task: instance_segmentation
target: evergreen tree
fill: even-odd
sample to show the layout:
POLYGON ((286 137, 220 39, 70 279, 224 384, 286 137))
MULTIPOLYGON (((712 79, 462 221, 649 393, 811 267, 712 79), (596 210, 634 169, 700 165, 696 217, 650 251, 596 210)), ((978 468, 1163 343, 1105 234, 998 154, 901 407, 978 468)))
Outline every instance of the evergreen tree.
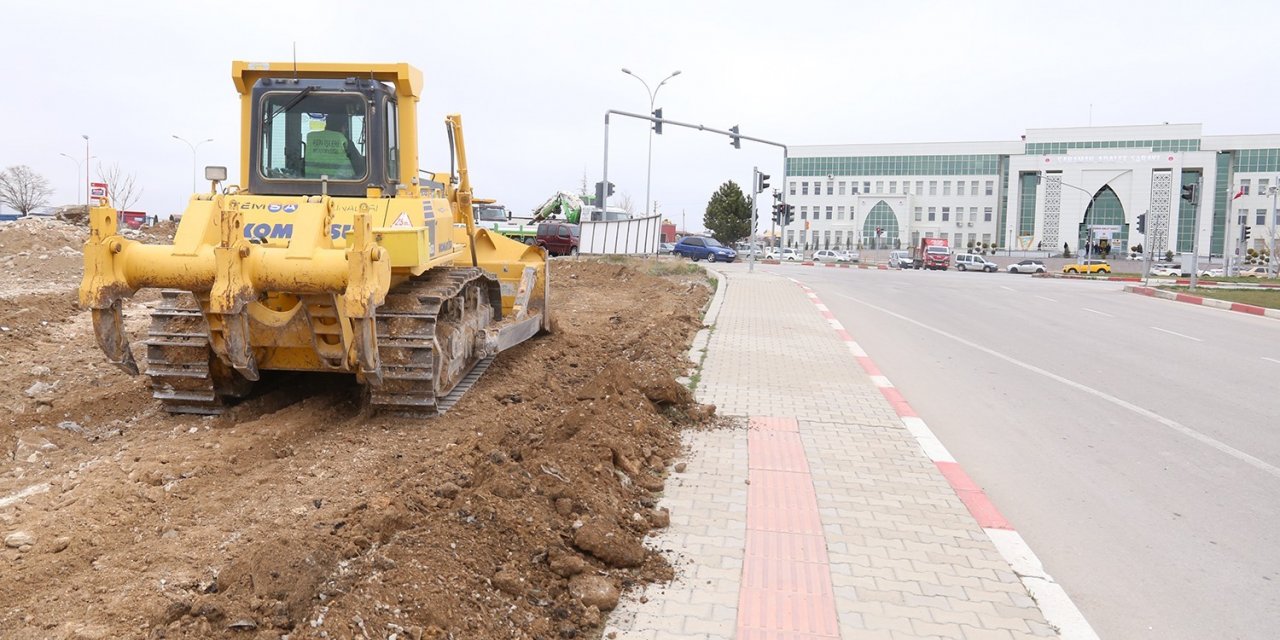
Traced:
POLYGON ((727 181, 711 197, 706 208, 703 225, 715 239, 727 245, 747 237, 751 231, 751 207, 749 199, 744 195, 740 187, 734 181, 727 181))

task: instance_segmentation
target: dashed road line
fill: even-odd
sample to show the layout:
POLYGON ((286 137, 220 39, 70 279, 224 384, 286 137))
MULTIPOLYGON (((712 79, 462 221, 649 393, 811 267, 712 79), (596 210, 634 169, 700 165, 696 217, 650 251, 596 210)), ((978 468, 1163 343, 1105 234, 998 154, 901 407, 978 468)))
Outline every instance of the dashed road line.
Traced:
POLYGON ((1113 318, 1116 317, 1110 314, 1089 308, 1083 308, 1085 311, 1104 316, 1113 318))
POLYGON ((1044 296, 1037 295, 1036 297, 1040 298, 1047 301, 1056 303, 1059 301, 1058 300, 1044 296))
POLYGON ((1169 330, 1158 327, 1152 326, 1150 328, 1161 332, 1180 337, 1198 342, 1203 342, 1202 339, 1190 336, 1169 330))
POLYGON ((1280 360, 1268 357, 1263 356, 1262 359, 1273 363, 1280 364, 1280 360))
POLYGON ((1017 291, 1014 288, 1002 285, 999 287, 1008 291, 1015 292, 1017 291))

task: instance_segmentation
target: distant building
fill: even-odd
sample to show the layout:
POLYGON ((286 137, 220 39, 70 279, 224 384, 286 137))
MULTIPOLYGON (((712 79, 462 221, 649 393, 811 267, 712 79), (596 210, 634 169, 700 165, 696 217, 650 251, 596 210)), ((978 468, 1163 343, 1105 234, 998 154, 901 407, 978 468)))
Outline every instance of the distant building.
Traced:
POLYGON ((786 179, 787 203, 795 206, 795 222, 786 229, 785 245, 799 248, 894 247, 916 245, 921 237, 945 237, 961 252, 971 243, 1029 249, 1039 246, 1060 251, 1064 243, 1076 252, 1090 237, 1095 244, 1105 238, 1117 252, 1139 243, 1161 254, 1191 252, 1199 216, 1200 254, 1221 255, 1225 241, 1229 254, 1268 246, 1271 193, 1280 173, 1280 135, 1203 136, 1199 124, 1031 129, 1018 142, 924 143, 858 145, 820 145, 791 147, 786 179), (1199 184, 1198 204, 1180 198, 1183 185, 1199 184), (1137 216, 1146 213, 1145 235, 1137 231, 1137 216), (1250 227, 1248 247, 1241 247, 1244 226, 1250 227))

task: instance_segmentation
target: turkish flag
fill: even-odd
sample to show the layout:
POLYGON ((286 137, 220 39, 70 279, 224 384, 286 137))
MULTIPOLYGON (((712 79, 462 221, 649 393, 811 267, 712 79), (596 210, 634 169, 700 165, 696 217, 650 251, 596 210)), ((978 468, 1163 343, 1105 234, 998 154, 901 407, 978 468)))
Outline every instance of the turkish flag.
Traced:
POLYGON ((1232 200, 1233 200, 1237 199, 1245 195, 1245 191, 1243 187, 1241 187, 1237 193, 1233 196, 1232 200))

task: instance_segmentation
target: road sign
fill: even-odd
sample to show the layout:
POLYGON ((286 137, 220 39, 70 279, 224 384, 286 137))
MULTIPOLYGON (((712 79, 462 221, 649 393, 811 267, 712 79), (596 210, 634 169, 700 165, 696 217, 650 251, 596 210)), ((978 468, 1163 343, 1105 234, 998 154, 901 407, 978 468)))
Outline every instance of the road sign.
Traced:
POLYGON ((90 182, 90 199, 95 200, 94 204, 97 206, 101 206, 107 197, 108 185, 107 183, 97 182, 90 182))

